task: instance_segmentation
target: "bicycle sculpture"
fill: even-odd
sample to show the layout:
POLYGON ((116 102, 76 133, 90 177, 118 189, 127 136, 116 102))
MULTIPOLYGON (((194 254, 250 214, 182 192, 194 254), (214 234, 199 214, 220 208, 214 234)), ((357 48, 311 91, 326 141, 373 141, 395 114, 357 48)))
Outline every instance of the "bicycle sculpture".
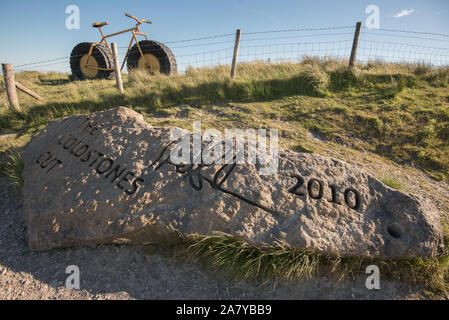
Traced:
POLYGON ((139 19, 134 16, 125 13, 125 16, 134 19, 137 23, 135 27, 111 34, 105 36, 101 28, 109 22, 93 23, 92 26, 98 28, 102 37, 100 41, 94 43, 88 42, 82 42, 75 46, 71 52, 70 63, 72 74, 81 80, 99 78, 107 78, 114 71, 113 66, 112 51, 106 39, 110 37, 129 32, 133 33, 126 53, 125 58, 121 66, 122 71, 126 60, 128 71, 137 68, 146 70, 153 74, 159 73, 168 74, 173 74, 177 72, 177 66, 175 58, 170 49, 162 43, 152 40, 148 40, 147 34, 140 32, 139 26, 143 23, 150 23, 152 22, 144 19, 139 19), (145 37, 145 40, 137 41, 137 35, 145 37), (135 44, 132 45, 135 40, 135 44))

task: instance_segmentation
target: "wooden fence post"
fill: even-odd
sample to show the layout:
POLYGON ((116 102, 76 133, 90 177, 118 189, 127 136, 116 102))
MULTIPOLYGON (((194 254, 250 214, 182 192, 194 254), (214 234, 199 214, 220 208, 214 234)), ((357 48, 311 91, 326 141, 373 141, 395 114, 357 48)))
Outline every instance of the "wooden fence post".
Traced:
POLYGON ((115 76, 116 80, 116 84, 118 89, 121 94, 124 94, 123 83, 121 73, 118 56, 116 43, 111 43, 112 47, 114 64, 115 76))
POLYGON ((241 35, 241 30, 239 29, 237 29, 236 34, 234 50, 232 63, 231 70, 230 78, 233 79, 235 78, 236 69, 238 52, 239 48, 240 41, 241 35))
POLYGON ((2 64, 2 71, 4 76, 5 86, 9 103, 11 107, 13 110, 18 112, 20 111, 20 107, 16 89, 14 74, 13 67, 11 64, 2 64))
POLYGON ((356 57, 359 39, 360 35, 361 27, 362 23, 361 22, 357 22, 354 36, 352 49, 348 67, 351 72, 353 68, 354 68, 356 60, 356 57))
POLYGON ((38 94, 27 88, 21 84, 17 81, 15 81, 15 84, 16 88, 25 93, 29 95, 38 100, 43 100, 43 98, 38 95, 38 94))

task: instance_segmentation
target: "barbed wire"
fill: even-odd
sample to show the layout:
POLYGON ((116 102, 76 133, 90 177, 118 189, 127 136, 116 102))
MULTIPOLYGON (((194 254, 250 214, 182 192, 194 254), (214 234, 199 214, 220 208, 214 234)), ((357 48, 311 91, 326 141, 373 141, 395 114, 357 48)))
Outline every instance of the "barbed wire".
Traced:
POLYGON ((406 33, 414 34, 427 35, 431 35, 445 37, 449 37, 449 34, 436 33, 430 32, 412 31, 408 30, 394 29, 387 29, 379 28, 371 29, 366 27, 362 27, 363 29, 374 30, 389 32, 406 33))
POLYGON ((323 57, 339 59, 347 57, 352 45, 352 40, 341 40, 339 41, 306 42, 287 43, 252 46, 242 46, 242 52, 239 56, 240 61, 250 62, 251 61, 286 62, 295 62, 303 60, 306 56, 313 57, 323 57))
POLYGON ((289 45, 296 45, 303 44, 301 45, 307 44, 316 45, 328 43, 334 43, 350 41, 351 40, 341 40, 337 41, 331 41, 313 42, 303 42, 285 43, 279 43, 262 45, 246 46, 247 48, 250 47, 262 47, 270 46, 289 45))
POLYGON ((61 58, 57 58, 46 60, 41 61, 37 62, 29 63, 16 66, 14 67, 18 68, 22 67, 27 66, 43 63, 55 61, 63 59, 65 59, 68 57, 59 57, 61 58))
POLYGON ((445 50, 449 52, 449 48, 435 47, 419 45, 410 44, 406 43, 401 43, 386 41, 367 40, 359 40, 361 41, 377 43, 382 43, 395 45, 399 45, 411 47, 417 47, 425 49, 432 49, 441 50, 445 50))
POLYGON ((442 66, 449 65, 449 49, 445 48, 411 44, 386 41, 366 40, 360 40, 358 49, 357 60, 363 62, 374 60, 378 61, 391 62, 416 63, 424 63, 442 66))
MULTIPOLYGON (((60 61, 55 63, 51 63, 39 65, 34 67, 34 68, 38 68, 54 65, 63 63, 67 63, 68 61, 63 60, 65 61, 60 61)), ((17 67, 17 69, 15 66, 14 70, 17 71, 22 71, 23 67, 21 68, 17 67)))
MULTIPOLYGON (((349 58, 351 50, 354 32, 354 26, 336 26, 338 27, 308 28, 243 32, 238 62, 261 61, 298 61, 309 55, 322 57, 349 58), (318 38, 324 41, 309 41, 293 42, 288 40, 318 38), (353 31, 337 31, 350 29, 353 31), (287 33, 297 33, 288 36, 287 33), (272 36, 277 33, 280 36, 272 36)), ((363 26, 362 30, 357 61, 364 61, 381 58, 385 60, 432 63, 439 66, 448 65, 449 48, 438 47, 429 45, 433 42, 446 42, 441 37, 449 37, 447 34, 393 29, 370 29, 363 26), (405 43, 386 41, 390 37, 414 40, 405 43)), ((224 64, 229 65, 232 60, 234 39, 224 39, 228 37, 235 37, 234 33, 216 35, 163 42, 167 44, 188 44, 170 47, 174 54, 181 72, 189 67, 214 66, 224 64), (195 48, 207 47, 209 49, 198 52, 195 48), (223 39, 223 41, 210 41, 215 39, 223 39)), ((21 71, 44 68, 69 62, 71 57, 67 56, 21 64, 13 67, 17 71, 21 71)), ((121 58, 126 54, 128 47, 119 47, 119 49, 126 49, 119 52, 121 58)))
POLYGON ((275 40, 294 39, 298 38, 317 37, 329 36, 346 35, 353 35, 353 33, 351 32, 347 32, 345 33, 333 33, 305 35, 295 36, 285 37, 281 37, 261 38, 252 38, 246 39, 246 38, 241 40, 242 42, 255 41, 260 41, 275 40))
MULTIPOLYGON (((234 36, 235 34, 231 33, 233 34, 226 34, 211 36, 188 39, 169 41, 165 42, 166 44, 175 43, 191 42, 193 41, 206 40, 213 39, 230 36, 234 36)), ((62 57, 45 60, 34 62, 24 64, 15 66, 15 68, 21 68, 27 66, 45 63, 70 58, 70 56, 65 56, 67 57, 62 57)), ((197 45, 191 45, 193 46, 197 46, 212 45, 210 44, 201 44, 197 45)), ((117 48, 125 48, 127 49, 129 47, 124 47, 120 46, 117 48)), ((228 42, 220 42, 223 43, 231 43, 234 41, 230 41, 228 42)), ((183 47, 188 47, 189 46, 185 46, 183 47)), ((220 43, 216 43, 214 44, 218 44, 220 43)))
POLYGON ((378 36, 391 37, 407 39, 423 40, 441 42, 448 43, 448 40, 446 39, 439 39, 422 37, 408 36, 403 35, 387 34, 375 32, 366 32, 362 34, 365 35, 374 35, 378 36))
MULTIPOLYGON (((71 57, 80 57, 84 55, 85 54, 81 54, 79 55, 78 55, 63 57, 46 60, 41 61, 37 62, 24 64, 22 65, 14 66, 14 70, 19 71, 23 71, 23 70, 31 65, 34 65, 33 68, 38 68, 64 63, 68 63, 71 57), (57 60, 62 60, 64 61, 59 61, 57 60), (58 62, 52 62, 54 61, 58 61, 58 62), (51 62, 53 63, 48 63, 51 62)), ((122 51, 124 52, 118 52, 119 56, 121 54, 125 54, 126 52, 122 51)))
POLYGON ((236 35, 233 33, 229 33, 231 34, 226 34, 211 36, 203 37, 188 39, 172 41, 166 41, 165 43, 169 44, 172 43, 177 43, 188 42, 204 40, 214 39, 224 37, 232 36, 236 35))
MULTIPOLYGON (((207 43, 191 45, 182 46, 172 47, 170 48, 173 49, 186 48, 193 47, 210 46, 222 44, 227 44, 234 43, 234 41, 222 41, 224 42, 207 43)), ((127 49, 129 47, 117 47, 120 48, 125 48, 127 49)))
POLYGON ((333 30, 354 28, 354 26, 340 26, 338 27, 334 27, 314 28, 309 28, 295 29, 275 30, 264 31, 248 32, 244 32, 241 34, 246 35, 259 34, 276 33, 295 32, 312 31, 316 31, 333 30))

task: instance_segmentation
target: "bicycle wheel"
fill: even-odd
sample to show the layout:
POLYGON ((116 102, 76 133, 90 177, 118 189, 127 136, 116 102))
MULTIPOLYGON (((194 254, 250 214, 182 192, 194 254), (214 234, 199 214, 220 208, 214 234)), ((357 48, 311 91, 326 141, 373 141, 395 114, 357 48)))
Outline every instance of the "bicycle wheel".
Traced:
POLYGON ((74 76, 80 80, 100 78, 107 78, 113 70, 99 70, 95 68, 112 69, 113 61, 108 49, 102 45, 97 45, 94 47, 90 56, 88 55, 91 43, 87 42, 83 42, 74 47, 71 53, 70 60, 71 71, 74 76))
POLYGON ((143 54, 142 56, 136 43, 131 49, 127 59, 127 66, 128 70, 136 69, 144 69, 153 74, 159 73, 168 74, 176 74, 177 68, 176 60, 170 49, 162 43, 150 40, 145 40, 138 42, 143 54))

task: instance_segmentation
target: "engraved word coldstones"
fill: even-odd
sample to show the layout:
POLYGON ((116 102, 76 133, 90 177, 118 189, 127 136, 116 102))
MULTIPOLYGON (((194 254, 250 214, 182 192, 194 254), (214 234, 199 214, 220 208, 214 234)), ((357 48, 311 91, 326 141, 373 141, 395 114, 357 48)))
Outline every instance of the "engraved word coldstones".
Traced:
POLYGON ((278 150, 278 171, 272 175, 261 175, 254 164, 175 165, 170 159, 170 152, 174 144, 171 140, 174 127, 156 128, 146 123, 141 115, 129 109, 121 107, 88 115, 74 116, 52 122, 28 143, 23 152, 24 206, 27 221, 29 246, 34 250, 44 250, 61 247, 128 241, 136 241, 134 235, 140 232, 170 225, 185 233, 210 234, 217 230, 241 237, 254 244, 272 243, 280 238, 295 247, 316 249, 325 252, 337 252, 342 255, 363 255, 393 257, 404 256, 431 256, 438 253, 442 240, 442 232, 438 212, 432 204, 419 197, 393 190, 357 167, 348 163, 319 155, 278 150))

